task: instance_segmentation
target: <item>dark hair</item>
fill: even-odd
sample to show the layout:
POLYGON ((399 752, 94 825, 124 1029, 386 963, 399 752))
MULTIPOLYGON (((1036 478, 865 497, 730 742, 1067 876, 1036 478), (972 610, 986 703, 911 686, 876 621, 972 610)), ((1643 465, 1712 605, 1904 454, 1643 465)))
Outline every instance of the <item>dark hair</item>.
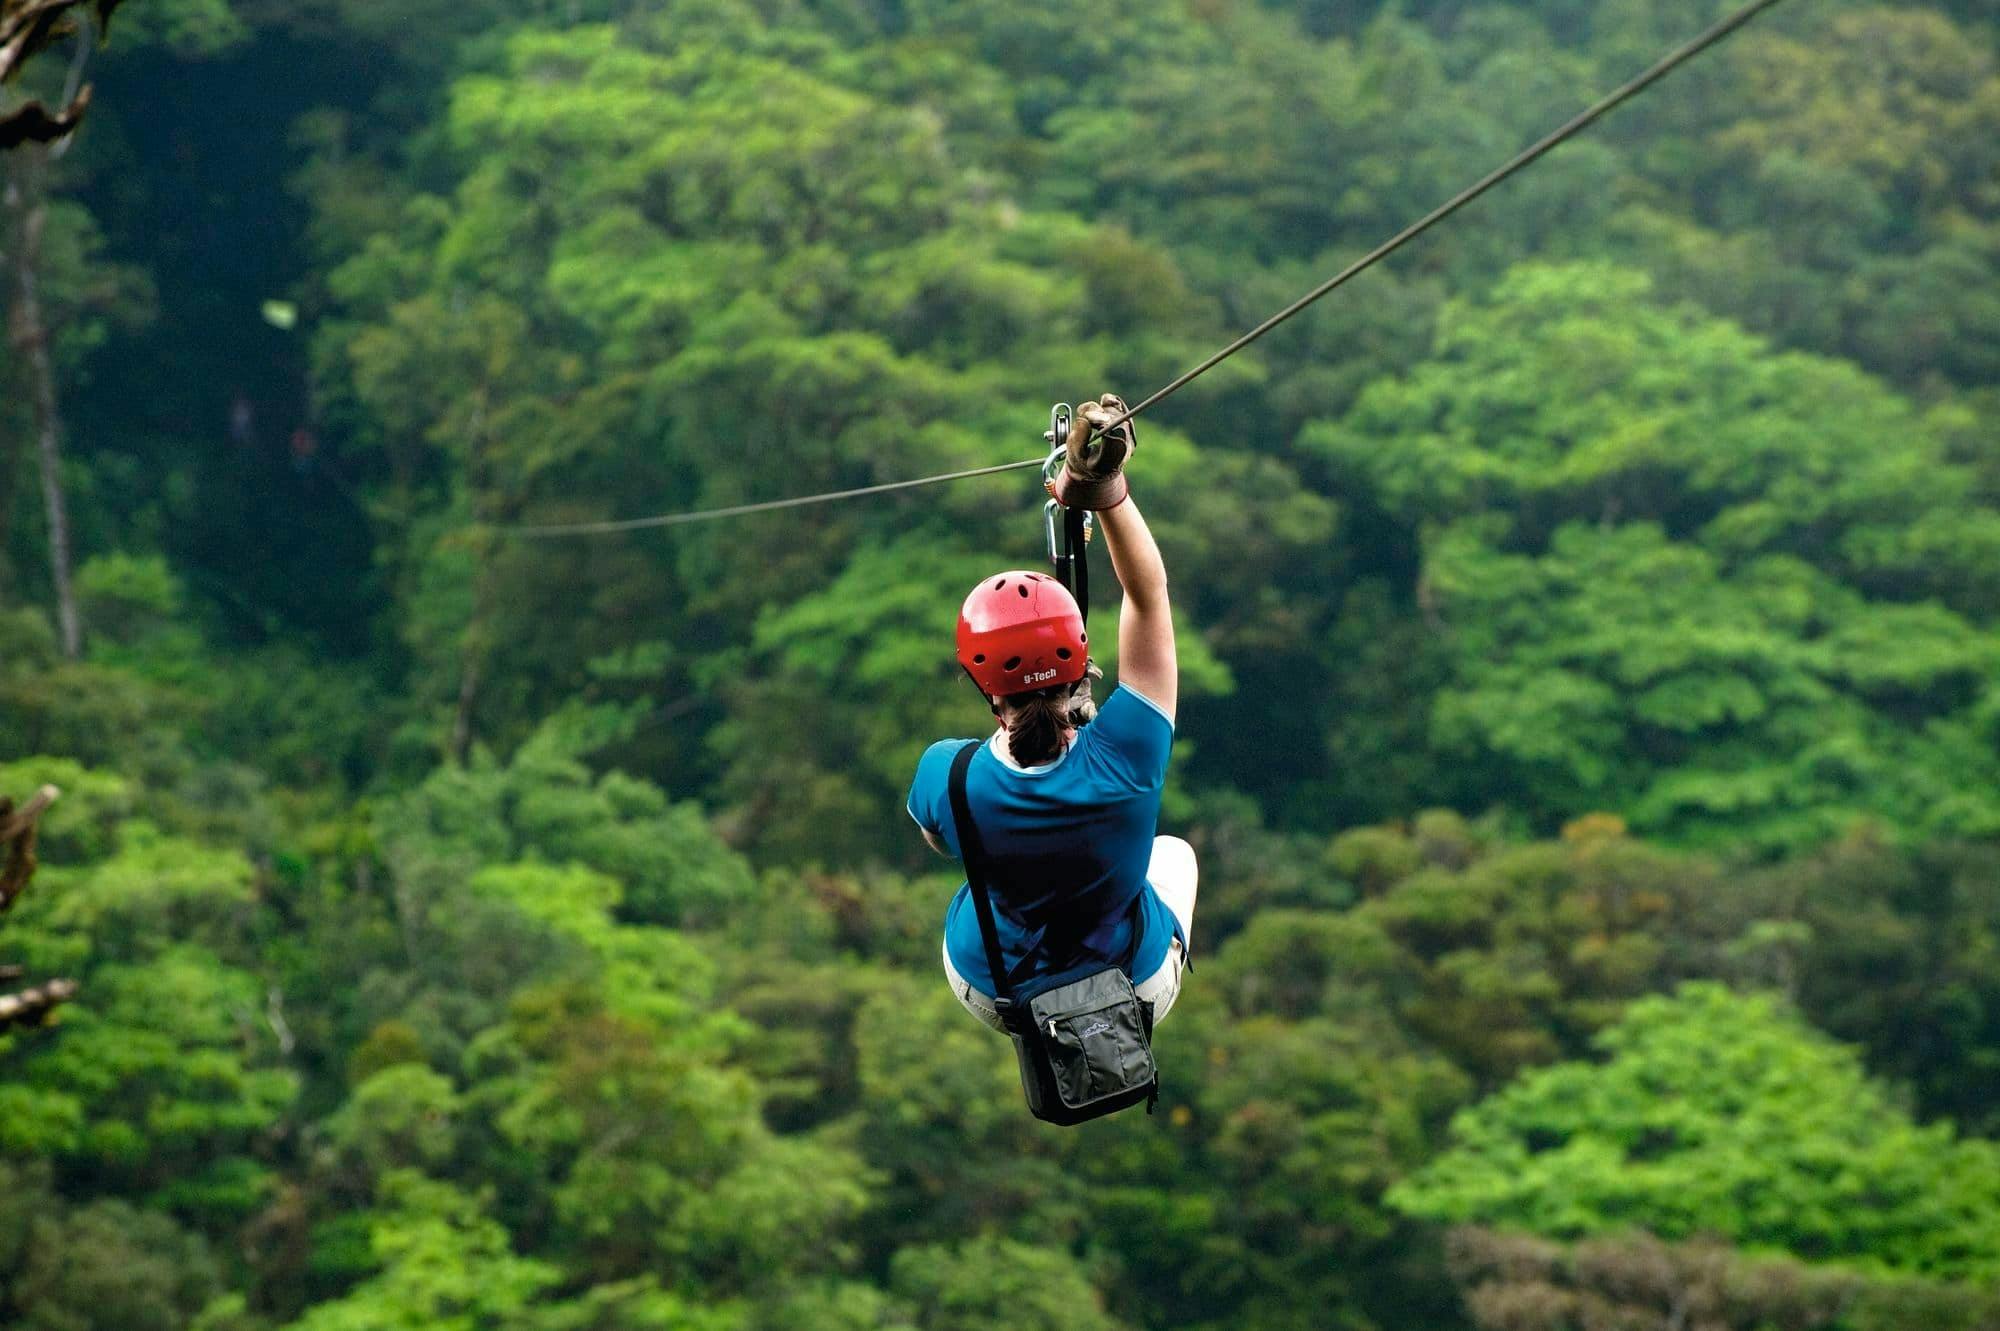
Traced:
POLYGON ((1023 766, 1033 766, 1053 761, 1065 751, 1064 732, 1088 723, 1096 710, 1090 704, 1090 678, 1003 698, 998 709, 1013 760, 1023 766))

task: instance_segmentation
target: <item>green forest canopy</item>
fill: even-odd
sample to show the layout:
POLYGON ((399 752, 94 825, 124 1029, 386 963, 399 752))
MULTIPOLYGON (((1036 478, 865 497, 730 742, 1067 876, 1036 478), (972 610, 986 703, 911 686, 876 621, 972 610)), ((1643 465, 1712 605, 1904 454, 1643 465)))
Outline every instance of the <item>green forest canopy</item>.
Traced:
POLYGON ((937 983, 937 924, 952 881, 909 834, 900 795, 924 744, 987 722, 945 654, 956 599, 984 569, 1040 558, 1039 496, 1024 475, 685 533, 528 543, 502 528, 760 499, 1025 457, 1054 398, 1153 388, 1715 17, 1705 0, 1290 5, 646 3, 274 6, 213 0, 121 10, 85 134, 48 170, 37 279, 62 401, 83 652, 61 649, 23 359, 0 363, 0 794, 57 783, 35 886, 0 931, 0 960, 82 982, 60 1026, 0 1042, 0 1321, 43 1328, 1184 1328, 1554 1331, 1587 1309, 1743 1293, 1717 1326, 1972 1327, 1995 1315, 1987 1174, 2000 1117, 2000 192, 2000 40, 1983 5, 1822 0, 1790 5, 1147 417, 1133 473, 1173 571, 1188 687, 1165 821, 1201 853, 1200 963, 1161 1040, 1161 1112, 1057 1135, 1025 1117, 1008 1055, 937 983), (1756 1203, 1685 1185, 1730 1176, 1756 1203))

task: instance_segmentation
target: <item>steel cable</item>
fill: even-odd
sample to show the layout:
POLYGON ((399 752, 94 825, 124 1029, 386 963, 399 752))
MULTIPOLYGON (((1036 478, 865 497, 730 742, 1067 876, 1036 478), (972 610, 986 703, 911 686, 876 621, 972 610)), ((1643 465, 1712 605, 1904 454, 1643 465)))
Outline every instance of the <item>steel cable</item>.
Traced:
POLYGON ((1046 459, 1038 458, 993 465, 920 478, 808 495, 702 510, 622 520, 516 526, 497 529, 513 535, 546 536, 599 534, 662 527, 839 501, 1040 466, 1046 459))

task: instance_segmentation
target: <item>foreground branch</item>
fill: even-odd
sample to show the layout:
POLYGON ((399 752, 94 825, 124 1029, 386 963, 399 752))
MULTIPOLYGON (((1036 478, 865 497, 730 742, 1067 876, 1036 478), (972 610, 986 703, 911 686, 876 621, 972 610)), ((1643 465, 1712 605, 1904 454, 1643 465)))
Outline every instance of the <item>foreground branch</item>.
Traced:
MULTIPOLYGON (((35 851, 40 816, 61 796, 58 787, 45 784, 18 810, 10 797, 0 797, 0 913, 10 908, 26 888, 37 866, 35 851)), ((73 998, 79 990, 75 980, 58 978, 0 997, 0 1033, 17 1026, 40 1025, 57 1006, 73 998)), ((18 966, 0 966, 0 982, 19 980, 22 973, 18 966)))
POLYGON ((17 811, 11 798, 0 796, 0 913, 9 909, 26 886, 37 865, 35 853, 39 819, 42 813, 60 797, 60 791, 54 785, 44 785, 17 811))
POLYGON ((0 995, 0 1033, 15 1027, 40 1025, 57 1006, 73 998, 79 990, 76 981, 59 977, 12 994, 0 995))
MULTIPOLYGON (((71 11, 86 7, 92 15, 96 33, 101 36, 120 0, 5 0, 0 0, 0 84, 11 80, 29 59, 58 41, 77 35, 79 26, 71 11)), ((80 122, 89 104, 90 89, 72 77, 54 109, 34 100, 18 106, 0 106, 0 151, 31 142, 49 143, 65 138, 80 122)))

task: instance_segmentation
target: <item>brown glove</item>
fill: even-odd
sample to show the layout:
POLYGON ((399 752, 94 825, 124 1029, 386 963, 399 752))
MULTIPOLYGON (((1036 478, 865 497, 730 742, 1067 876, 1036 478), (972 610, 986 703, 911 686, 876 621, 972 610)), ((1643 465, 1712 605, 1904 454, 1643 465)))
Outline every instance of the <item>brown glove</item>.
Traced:
POLYGON ((1082 404, 1076 411, 1066 443, 1067 459, 1063 469, 1048 487, 1052 496, 1066 507, 1097 511, 1114 508, 1129 498, 1129 487, 1121 469, 1137 445, 1131 421, 1125 421, 1107 430, 1102 427, 1126 414, 1127 409, 1121 398, 1107 393, 1098 402, 1082 404))

